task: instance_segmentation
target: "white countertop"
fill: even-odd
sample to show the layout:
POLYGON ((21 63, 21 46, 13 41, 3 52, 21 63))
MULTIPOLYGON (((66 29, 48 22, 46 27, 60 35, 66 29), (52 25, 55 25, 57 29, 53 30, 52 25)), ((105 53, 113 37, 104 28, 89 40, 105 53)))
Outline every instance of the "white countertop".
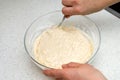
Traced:
MULTIPOLYGON (((24 34, 27 28, 33 20, 34 20, 39 16, 42 14, 52 11, 57 10, 62 8, 61 1, 62 0, 0 0, 0 80, 50 80, 50 79, 44 76, 41 71, 30 59, 26 53, 23 43, 24 34)), ((93 65, 101 71, 102 71, 105 76, 110 80, 119 80, 120 78, 120 32, 120 19, 119 19, 111 14, 104 10, 94 14, 89 15, 90 18, 98 24, 101 31, 101 37, 102 41, 101 42, 101 46, 97 56, 96 56, 94 61, 92 62, 92 66, 93 65)))

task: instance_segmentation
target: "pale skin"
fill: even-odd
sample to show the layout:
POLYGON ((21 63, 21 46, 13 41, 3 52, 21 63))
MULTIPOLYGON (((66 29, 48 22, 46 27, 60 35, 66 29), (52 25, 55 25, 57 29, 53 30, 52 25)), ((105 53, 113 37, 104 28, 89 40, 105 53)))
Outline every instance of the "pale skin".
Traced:
POLYGON ((57 80, 107 80, 101 72, 96 69, 92 66, 88 64, 84 64, 74 63, 73 62, 66 64, 62 65, 62 69, 54 69, 44 70, 43 73, 48 76, 55 78, 57 80))
MULTIPOLYGON (((43 70, 43 73, 47 76, 55 78, 57 80, 107 80, 101 72, 92 66, 88 64, 85 64, 73 63, 74 62, 62 65, 62 69, 55 69, 43 70)), ((63 14, 67 17, 69 17, 75 15, 85 15, 93 13, 101 10, 109 6, 118 2, 120 2, 120 0, 62 0, 62 3, 64 6, 62 10, 63 14)))
POLYGON ((65 16, 80 15, 85 15, 93 13, 101 10, 109 6, 118 2, 120 2, 120 0, 62 0, 62 3, 64 6, 62 10, 62 11, 65 16))

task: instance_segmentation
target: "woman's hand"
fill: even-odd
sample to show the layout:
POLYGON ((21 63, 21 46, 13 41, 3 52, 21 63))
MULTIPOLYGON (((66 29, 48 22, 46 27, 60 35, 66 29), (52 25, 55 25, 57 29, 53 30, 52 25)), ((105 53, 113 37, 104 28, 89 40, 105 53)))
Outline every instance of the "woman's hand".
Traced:
POLYGON ((44 70, 43 73, 48 76, 56 78, 56 80, 108 80, 103 76, 104 75, 92 66, 88 64, 84 64, 74 63, 70 63, 68 64, 62 65, 62 68, 64 69, 56 69, 44 70))
POLYGON ((65 16, 80 15, 85 15, 99 11, 104 8, 109 6, 120 1, 120 0, 62 0, 62 4, 66 7, 63 7, 62 11, 65 16))

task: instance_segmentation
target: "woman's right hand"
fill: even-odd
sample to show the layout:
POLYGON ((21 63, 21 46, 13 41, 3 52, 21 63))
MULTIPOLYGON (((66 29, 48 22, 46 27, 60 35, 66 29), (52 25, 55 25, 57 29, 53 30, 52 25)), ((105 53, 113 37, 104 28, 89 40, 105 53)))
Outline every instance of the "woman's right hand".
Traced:
POLYGON ((80 15, 85 15, 99 11, 105 8, 106 7, 107 7, 118 2, 120 2, 120 0, 62 0, 62 3, 64 6, 62 10, 62 11, 65 16, 80 15))
POLYGON ((107 80, 100 71, 99 71, 92 66, 88 64, 84 64, 74 63, 68 63, 70 64, 66 64, 62 66, 64 68, 62 69, 56 69, 44 70, 43 73, 48 76, 55 78, 57 79, 55 80, 107 80))

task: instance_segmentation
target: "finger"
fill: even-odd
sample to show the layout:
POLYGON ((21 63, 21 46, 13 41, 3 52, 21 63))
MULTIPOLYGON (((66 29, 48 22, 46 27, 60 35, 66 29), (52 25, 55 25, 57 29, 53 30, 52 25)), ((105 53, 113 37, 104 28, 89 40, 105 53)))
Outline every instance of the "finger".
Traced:
POLYGON ((71 16, 73 12, 73 7, 63 7, 62 11, 65 16, 71 16))
POLYGON ((63 64, 62 67, 63 69, 68 68, 70 68, 65 64, 63 64))
POLYGON ((69 6, 69 7, 73 5, 73 0, 62 0, 62 4, 65 6, 69 6))
POLYGON ((62 66, 63 69, 68 68, 77 68, 81 65, 78 63, 70 62, 72 63, 64 64, 62 66))
POLYGON ((64 63, 63 68, 77 68, 83 65, 83 64, 71 62, 72 63, 65 64, 64 63))
POLYGON ((43 72, 46 76, 50 76, 56 78, 62 78, 64 75, 63 76, 64 72, 62 69, 52 69, 50 70, 43 70, 43 72))
POLYGON ((81 13, 80 11, 80 7, 63 7, 62 11, 64 15, 70 15, 68 16, 77 15, 81 13))
POLYGON ((65 6, 73 6, 79 4, 81 2, 78 0, 62 0, 62 4, 65 6))

